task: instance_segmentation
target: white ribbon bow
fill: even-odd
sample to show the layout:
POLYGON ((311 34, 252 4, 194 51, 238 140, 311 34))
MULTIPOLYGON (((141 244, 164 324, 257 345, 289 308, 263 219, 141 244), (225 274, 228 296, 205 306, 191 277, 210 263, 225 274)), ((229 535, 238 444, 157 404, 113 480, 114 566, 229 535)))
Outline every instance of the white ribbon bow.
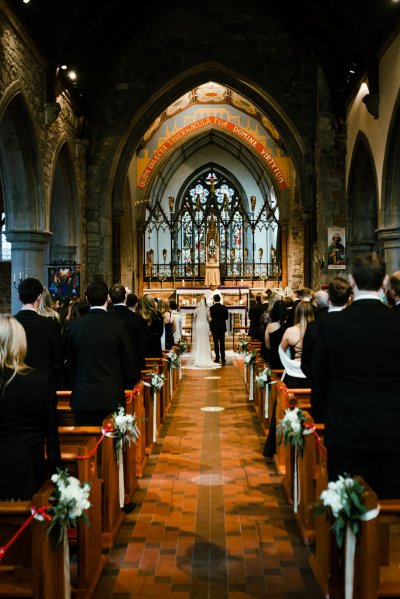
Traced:
MULTIPOLYGON (((345 542, 345 599, 353 599, 354 568, 354 560, 356 544, 356 537, 349 523, 347 524, 345 542)), ((360 520, 365 522, 376 518, 379 514, 380 510, 379 504, 377 507, 364 513, 360 518, 360 520)))

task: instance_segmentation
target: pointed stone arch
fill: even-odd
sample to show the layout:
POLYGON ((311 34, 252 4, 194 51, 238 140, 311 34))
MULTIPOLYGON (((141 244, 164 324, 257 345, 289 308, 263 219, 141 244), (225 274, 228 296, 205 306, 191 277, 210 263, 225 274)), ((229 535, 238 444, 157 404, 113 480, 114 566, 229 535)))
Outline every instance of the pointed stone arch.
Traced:
POLYGON ((355 142, 350 169, 348 191, 348 252, 350 260, 358 253, 377 250, 377 238, 376 233, 378 222, 378 206, 377 177, 372 153, 366 136, 361 131, 355 142))
POLYGON ((77 194, 77 182, 74 164, 68 144, 64 136, 59 142, 54 157, 51 176, 50 203, 50 228, 52 236, 49 246, 48 263, 63 263, 79 262, 79 229, 78 224, 79 220, 77 194))

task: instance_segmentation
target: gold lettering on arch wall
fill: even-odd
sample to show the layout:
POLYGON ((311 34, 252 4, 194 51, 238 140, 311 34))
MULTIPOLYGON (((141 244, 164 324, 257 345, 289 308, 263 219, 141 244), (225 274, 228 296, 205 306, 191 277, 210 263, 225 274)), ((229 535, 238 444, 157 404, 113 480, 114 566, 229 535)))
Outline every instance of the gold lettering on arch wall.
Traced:
POLYGON ((183 139, 199 129, 209 126, 215 126, 228 130, 233 134, 252 147, 261 157, 263 161, 265 161, 276 180, 280 189, 287 189, 287 184, 283 173, 280 167, 267 148, 244 129, 234 124, 220 118, 214 116, 210 116, 196 121, 180 129, 170 137, 155 151, 153 156, 144 169, 138 184, 139 188, 144 189, 155 167, 161 158, 183 139))

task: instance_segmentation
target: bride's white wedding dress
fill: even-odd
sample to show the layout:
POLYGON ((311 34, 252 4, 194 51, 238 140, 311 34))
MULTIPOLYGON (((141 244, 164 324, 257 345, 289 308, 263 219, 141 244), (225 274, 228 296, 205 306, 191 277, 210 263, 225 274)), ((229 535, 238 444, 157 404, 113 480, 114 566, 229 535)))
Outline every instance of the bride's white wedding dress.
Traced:
POLYGON ((208 309, 203 298, 199 303, 194 314, 192 329, 192 347, 191 358, 188 364, 188 368, 199 369, 211 369, 218 368, 221 366, 213 362, 211 355, 211 350, 209 338, 210 333, 208 317, 208 309))

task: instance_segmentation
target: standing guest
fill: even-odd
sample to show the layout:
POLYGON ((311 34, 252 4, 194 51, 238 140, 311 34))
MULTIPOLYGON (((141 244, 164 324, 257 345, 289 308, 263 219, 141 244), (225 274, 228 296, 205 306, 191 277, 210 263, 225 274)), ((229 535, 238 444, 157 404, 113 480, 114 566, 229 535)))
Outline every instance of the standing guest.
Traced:
POLYGON ((311 384, 301 369, 301 360, 303 340, 308 324, 314 320, 314 312, 312 307, 310 301, 301 301, 296 307, 293 326, 286 329, 279 347, 279 356, 285 370, 283 379, 288 388, 308 388, 311 384))
POLYGON ((90 310, 90 306, 86 299, 75 298, 71 298, 66 311, 62 310, 60 315, 61 333, 63 356, 63 362, 60 380, 60 388, 66 390, 72 389, 72 376, 70 364, 68 356, 68 329, 71 322, 87 314, 90 310))
POLYGON ((161 314, 157 308, 154 298, 151 295, 147 294, 142 297, 142 303, 140 315, 145 321, 148 327, 148 343, 145 357, 162 357, 161 340, 164 331, 163 320, 161 314))
POLYGON ((34 278, 27 278, 22 280, 18 287, 19 298, 22 303, 22 308, 14 317, 21 323, 25 330, 27 341, 27 352, 25 361, 27 365, 46 374, 51 378, 54 390, 58 384, 58 380, 62 364, 62 354, 60 328, 57 322, 52 318, 47 318, 38 314, 38 309, 43 291, 43 287, 39 280, 34 278))
POLYGON ((379 292, 388 282, 385 262, 378 254, 366 253, 355 257, 349 280, 354 292, 354 299, 351 305, 343 311, 332 314, 320 321, 313 357, 312 372, 312 409, 316 420, 325 423, 325 440, 328 451, 328 476, 332 482, 345 473, 352 475, 361 475, 382 499, 400 497, 400 450, 398 440, 400 413, 399 391, 400 387, 400 320, 394 309, 390 310, 381 302, 379 292))
POLYGON ((250 327, 249 328, 248 335, 252 338, 256 340, 262 340, 262 331, 261 318, 264 312, 264 307, 262 303, 262 297, 259 293, 255 299, 255 304, 250 307, 249 312, 250 327))
POLYGON ((313 304, 317 309, 317 314, 327 313, 328 312, 329 304, 329 296, 327 291, 320 289, 315 294, 315 296, 313 300, 313 304))
POLYGON ((0 499, 16 499, 29 500, 61 463, 58 436, 56 406, 52 393, 52 386, 45 372, 29 368, 24 361, 27 350, 26 334, 22 325, 15 319, 8 315, 0 315, 0 415, 2 426, 0 441, 0 499), (47 464, 45 458, 45 446, 46 448, 47 464))
POLYGON ((51 295, 49 291, 45 286, 43 289, 37 312, 40 315, 45 317, 52 318, 58 322, 60 318, 59 313, 54 309, 53 305, 53 301, 51 295))
POLYGON ((107 285, 103 282, 95 282, 88 285, 86 293, 86 298, 90 306, 89 314, 70 322, 68 329, 68 358, 72 374, 72 387, 71 406, 74 411, 77 426, 100 426, 105 418, 119 407, 125 405, 125 389, 131 389, 136 381, 134 375, 134 363, 131 345, 124 323, 119 319, 107 312, 107 307, 109 298, 107 285))
POLYGON ((284 310, 282 301, 280 300, 275 302, 270 315, 270 321, 267 326, 265 332, 265 346, 268 352, 268 364, 271 369, 283 369, 283 367, 279 355, 279 348, 283 335, 284 310))
POLYGON ((400 271, 396 271, 391 275, 390 279, 390 283, 388 293, 388 303, 391 303, 393 308, 396 310, 400 310, 400 271))
POLYGON ((172 313, 172 317, 175 323, 174 338, 174 344, 178 343, 178 342, 182 337, 183 331, 182 324, 183 326, 182 320, 182 316, 178 310, 177 304, 174 300, 170 300, 169 305, 172 313))
POLYGON ((269 291, 269 302, 267 306, 263 305, 263 311, 260 318, 260 327, 262 336, 261 345, 260 355, 264 358, 265 362, 269 360, 269 353, 267 348, 265 344, 265 334, 266 328, 271 321, 271 313, 274 306, 276 302, 281 300, 281 295, 278 293, 269 291))
POLYGON ((312 359, 316 337, 318 333, 318 328, 319 320, 324 316, 344 309, 349 301, 352 290, 346 278, 338 275, 333 278, 328 287, 328 311, 319 311, 316 319, 308 324, 304 337, 301 358, 301 370, 311 381, 312 371, 312 359))
POLYGON ((110 295, 113 310, 118 317, 123 320, 127 329, 128 335, 131 343, 134 362, 133 378, 138 382, 141 377, 141 370, 145 368, 145 359, 148 336, 148 332, 146 324, 143 319, 139 315, 129 309, 126 304, 127 296, 125 287, 121 284, 114 284, 110 291, 110 295))
POLYGON ((172 313, 170 307, 169 302, 164 300, 159 300, 158 305, 158 309, 160 310, 163 321, 164 328, 163 333, 161 340, 162 350, 168 350, 172 348, 174 344, 175 321, 173 320, 172 313))
POLYGON ((126 299, 126 305, 130 310, 134 312, 138 312, 139 304, 139 300, 137 296, 133 293, 128 293, 126 299))
POLYGON ((226 322, 229 316, 228 309, 220 303, 221 299, 219 293, 214 296, 214 303, 210 308, 210 315, 211 319, 210 328, 213 335, 213 339, 215 355, 216 356, 214 362, 218 363, 221 357, 221 364, 226 365, 225 352, 225 344, 226 322))

